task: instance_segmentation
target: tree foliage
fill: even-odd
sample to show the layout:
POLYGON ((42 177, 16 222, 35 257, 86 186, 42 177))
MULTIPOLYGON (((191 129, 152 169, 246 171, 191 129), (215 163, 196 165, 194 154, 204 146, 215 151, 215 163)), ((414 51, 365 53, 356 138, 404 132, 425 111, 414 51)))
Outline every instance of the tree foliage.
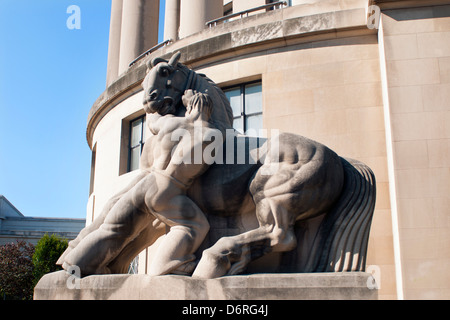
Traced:
POLYGON ((19 300, 32 299, 33 293, 33 263, 32 259, 34 251, 34 246, 31 244, 24 241, 18 241, 15 243, 11 243, 1 246, 0 247, 0 289, 1 299, 12 299, 19 300))
POLYGON ((68 241, 57 236, 53 234, 50 236, 46 233, 38 242, 36 245, 34 254, 32 258, 34 267, 33 273, 35 278, 35 285, 39 281, 42 276, 48 273, 58 271, 56 270, 61 270, 61 267, 57 266, 56 263, 58 259, 66 249, 68 245, 68 241))
POLYGON ((61 269, 56 262, 68 245, 68 241, 53 234, 50 236, 46 233, 38 242, 36 246, 24 241, 18 241, 1 246, 0 247, 0 299, 19 300, 33 299, 33 291, 35 286, 43 275, 61 269))

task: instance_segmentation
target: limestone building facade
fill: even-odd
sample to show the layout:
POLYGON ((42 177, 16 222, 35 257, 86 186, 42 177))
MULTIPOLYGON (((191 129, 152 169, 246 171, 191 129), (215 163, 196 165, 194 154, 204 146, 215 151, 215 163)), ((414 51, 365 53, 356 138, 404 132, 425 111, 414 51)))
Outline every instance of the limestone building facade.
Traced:
MULTIPOLYGON (((107 200, 132 180, 143 143, 148 135, 142 103, 143 94, 141 84, 146 72, 145 62, 156 57, 169 57, 178 50, 182 53, 181 61, 196 71, 205 74, 223 88, 235 109, 235 127, 243 132, 253 129, 277 130, 299 134, 321 142, 343 156, 361 160, 372 168, 377 178, 377 200, 369 241, 367 265, 379 281, 379 298, 384 299, 450 299, 450 293, 450 123, 450 1, 438 0, 293 0, 287 1, 245 0, 166 0, 164 32, 166 42, 164 46, 157 47, 159 0, 112 0, 109 52, 106 89, 95 102, 88 116, 87 141, 92 150, 91 186, 87 214, 88 223, 98 216, 107 200), (152 51, 136 59, 153 46, 152 51)), ((139 273, 145 273, 147 260, 153 248, 148 248, 139 257, 139 273)))

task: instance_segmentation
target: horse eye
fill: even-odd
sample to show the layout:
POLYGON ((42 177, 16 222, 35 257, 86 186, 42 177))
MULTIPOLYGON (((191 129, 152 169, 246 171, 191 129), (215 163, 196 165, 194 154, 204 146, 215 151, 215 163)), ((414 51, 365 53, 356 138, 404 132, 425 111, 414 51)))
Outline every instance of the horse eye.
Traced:
POLYGON ((160 75, 164 77, 167 77, 169 74, 169 70, 166 68, 161 68, 159 71, 160 75))

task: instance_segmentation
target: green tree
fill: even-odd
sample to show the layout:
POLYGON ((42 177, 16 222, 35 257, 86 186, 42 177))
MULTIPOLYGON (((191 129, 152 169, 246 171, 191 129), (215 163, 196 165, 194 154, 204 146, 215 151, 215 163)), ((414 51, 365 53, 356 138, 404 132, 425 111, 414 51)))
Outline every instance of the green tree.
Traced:
POLYGON ((57 266, 56 263, 58 259, 66 249, 68 245, 67 239, 63 239, 58 236, 53 234, 50 236, 46 233, 38 242, 36 245, 34 254, 32 258, 34 269, 33 273, 34 275, 34 285, 36 285, 42 276, 48 273, 56 271, 61 269, 61 267, 57 266))
POLYGON ((23 300, 32 299, 33 295, 33 265, 32 258, 34 250, 34 246, 31 244, 24 241, 18 241, 15 243, 11 243, 1 246, 0 247, 0 299, 23 300))

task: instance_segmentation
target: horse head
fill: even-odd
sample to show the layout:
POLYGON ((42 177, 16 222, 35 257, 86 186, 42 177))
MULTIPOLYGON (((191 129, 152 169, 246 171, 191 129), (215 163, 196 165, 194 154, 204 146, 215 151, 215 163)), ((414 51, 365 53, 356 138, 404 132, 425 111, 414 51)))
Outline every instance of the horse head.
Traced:
POLYGON ((154 113, 156 112, 162 115, 171 114, 175 114, 178 105, 187 87, 188 75, 180 68, 178 62, 182 53, 178 52, 173 55, 169 61, 160 58, 156 58, 147 63, 148 72, 142 84, 144 91, 144 98, 143 102, 144 110, 148 113, 154 113))
POLYGON ((161 115, 172 114, 178 116, 183 116, 186 110, 183 105, 182 98, 187 89, 191 89, 198 92, 207 93, 212 100, 213 105, 213 109, 211 117, 215 126, 225 134, 226 129, 231 129, 233 121, 233 113, 229 101, 221 89, 210 79, 203 74, 199 74, 178 62, 182 53, 178 52, 171 57, 169 61, 158 57, 147 63, 148 72, 142 84, 144 91, 143 105, 144 109, 147 113, 157 113, 161 115))

